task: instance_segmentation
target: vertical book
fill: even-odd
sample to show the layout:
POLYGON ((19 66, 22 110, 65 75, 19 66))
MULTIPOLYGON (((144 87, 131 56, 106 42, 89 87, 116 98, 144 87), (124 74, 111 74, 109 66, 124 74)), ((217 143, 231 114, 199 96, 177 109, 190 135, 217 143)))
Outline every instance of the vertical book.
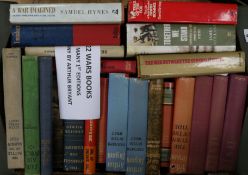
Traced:
POLYGON ((5 116, 6 125, 7 149, 7 153, 8 167, 9 169, 24 168, 24 151, 23 128, 23 120, 22 97, 22 88, 21 65, 21 48, 5 48, 2 50, 3 72, 3 78, 4 94, 5 116))
POLYGON ((36 175, 40 174, 40 132, 39 109, 39 71, 38 58, 34 56, 22 56, 22 68, 23 90, 23 100, 24 122, 24 140, 25 144, 24 148, 25 158, 25 175, 36 175))
POLYGON ((177 79, 176 82, 175 87, 176 85, 175 94, 175 100, 174 113, 172 133, 171 157, 170 160, 170 173, 175 173, 177 174, 182 173, 186 173, 187 171, 188 158, 189 152, 190 136, 192 117, 193 106, 194 90, 195 82, 195 78, 190 78, 192 77, 186 78, 182 77, 177 79))

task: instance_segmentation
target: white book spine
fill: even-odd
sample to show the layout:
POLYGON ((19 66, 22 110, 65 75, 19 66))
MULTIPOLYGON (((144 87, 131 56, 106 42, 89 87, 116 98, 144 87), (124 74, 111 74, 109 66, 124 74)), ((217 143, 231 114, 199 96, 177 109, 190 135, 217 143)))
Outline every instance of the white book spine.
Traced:
POLYGON ((15 24, 75 24, 75 23, 79 24, 102 23, 121 23, 123 20, 123 10, 122 3, 66 3, 61 4, 10 4, 10 23, 15 24))

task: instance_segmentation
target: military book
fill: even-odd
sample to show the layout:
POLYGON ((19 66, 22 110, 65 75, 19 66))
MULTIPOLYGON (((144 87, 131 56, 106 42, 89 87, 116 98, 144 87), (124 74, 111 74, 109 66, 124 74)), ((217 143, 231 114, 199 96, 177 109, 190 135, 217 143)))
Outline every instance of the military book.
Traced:
POLYGON ((151 80, 149 84, 148 97, 148 107, 147 132, 147 136, 146 161, 146 174, 152 175, 156 175, 160 174, 160 150, 161 142, 162 122, 163 100, 163 79, 154 79, 156 80, 151 80))
POLYGON ((175 54, 148 55, 141 55, 137 56, 137 60, 138 76, 142 78, 152 79, 153 78, 165 78, 172 77, 189 76, 219 74, 239 72, 245 72, 245 56, 244 52, 222 52, 220 53, 197 53, 175 54))
POLYGON ((194 92, 195 82, 195 78, 187 77, 183 77, 176 79, 176 83, 174 108, 173 125, 172 132, 171 155, 170 160, 170 173, 180 174, 185 173, 187 172, 188 158, 189 154, 190 140, 191 124, 192 120, 193 106, 194 92))
POLYGON ((133 56, 139 54, 148 54, 171 53, 196 52, 211 52, 232 51, 236 51, 236 34, 235 25, 215 25, 211 24, 207 25, 199 24, 160 24, 144 23, 140 24, 136 23, 134 24, 127 24, 127 56, 133 56))
POLYGON ((3 72, 3 78, 4 94, 5 116, 6 127, 7 147, 8 169, 15 169, 24 168, 24 155, 23 120, 22 97, 22 88, 21 65, 21 48, 5 48, 2 50, 3 72))
POLYGON ((34 56, 22 56, 22 74, 23 102, 23 106, 24 128, 24 141, 25 145, 24 146, 25 168, 25 175, 39 175, 40 173, 40 132, 39 109, 39 69, 38 58, 34 56))

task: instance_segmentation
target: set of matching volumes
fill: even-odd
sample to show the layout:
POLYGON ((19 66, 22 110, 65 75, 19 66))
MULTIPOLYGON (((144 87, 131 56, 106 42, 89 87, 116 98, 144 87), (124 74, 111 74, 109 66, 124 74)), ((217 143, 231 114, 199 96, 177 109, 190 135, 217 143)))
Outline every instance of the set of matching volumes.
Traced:
MULTIPOLYGON (((8 155, 8 164, 11 169, 21 169, 25 167, 25 174, 51 174, 53 170, 78 171, 88 174, 96 174, 96 163, 105 164, 106 171, 140 175, 144 174, 159 175, 161 167, 169 167, 170 173, 177 174, 187 173, 194 174, 201 174, 205 172, 233 172, 235 169, 242 126, 248 80, 246 76, 236 74, 222 75, 216 74, 237 73, 245 71, 245 56, 243 52, 236 52, 237 5, 231 4, 192 2, 170 2, 150 0, 131 0, 128 4, 128 22, 126 26, 126 49, 121 45, 121 24, 124 20, 124 9, 122 3, 32 4, 12 4, 10 8, 10 21, 13 25, 11 31, 11 46, 16 48, 7 48, 3 50, 3 69, 8 155), (59 117, 57 100, 54 74, 52 64, 55 53, 54 46, 67 46, 87 45, 100 45, 101 53, 101 92, 101 120, 91 120, 81 121, 69 120, 61 121, 59 117), (25 56, 21 57, 21 51, 20 47, 25 47, 25 56), (131 59, 123 60, 124 56, 129 57, 136 57, 138 61, 131 59), (212 52, 210 53, 187 53, 189 52, 212 52), (169 81, 164 78, 176 78, 169 81), (51 145, 58 142, 58 146, 51 145)), ((242 143, 241 148, 244 149, 246 142, 241 139, 242 143)))

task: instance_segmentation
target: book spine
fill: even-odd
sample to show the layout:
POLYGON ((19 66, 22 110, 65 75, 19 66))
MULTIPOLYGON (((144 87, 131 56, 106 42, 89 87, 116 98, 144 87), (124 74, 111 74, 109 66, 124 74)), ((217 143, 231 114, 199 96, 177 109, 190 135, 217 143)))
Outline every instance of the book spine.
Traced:
POLYGON ((232 51, 236 51, 236 34, 235 25, 214 25, 210 24, 206 25, 198 24, 159 24, 146 23, 142 24, 127 24, 127 56, 134 56, 138 54, 143 54, 147 53, 152 54, 164 53, 191 52, 213 52, 232 51))
POLYGON ((109 81, 108 104, 108 110, 107 131, 107 135, 106 158, 106 171, 115 171, 122 172, 126 171, 126 148, 127 130, 127 126, 128 104, 128 89, 129 83, 128 78, 126 78, 124 74, 112 73, 109 76, 109 81))
POLYGON ((170 158, 171 144, 172 129, 173 119, 174 93, 174 82, 164 82, 163 104, 163 112, 162 127, 161 146, 161 164, 160 162, 161 167, 168 167, 169 165, 170 158))
POLYGON ((39 71, 38 58, 34 56, 22 56, 22 69, 23 91, 23 99, 24 121, 24 138, 25 146, 24 144, 25 170, 25 175, 29 175, 40 174, 40 131, 39 124, 40 126, 39 117, 39 71))
POLYGON ((219 160, 219 170, 226 171, 234 171, 235 169, 237 158, 238 152, 238 148, 240 140, 242 125, 245 107, 246 98, 247 92, 247 85, 248 81, 247 76, 239 75, 231 75, 230 77, 230 81, 227 100, 224 125, 222 138, 222 142, 219 160))
POLYGON ((148 105, 147 134, 147 146, 146 159, 147 157, 146 166, 146 174, 153 175, 161 174, 160 173, 160 149, 161 141, 162 123, 163 91, 163 79, 155 79, 157 80, 152 80, 150 81, 148 98, 149 100, 148 105))
POLYGON ((137 56, 138 77, 145 78, 151 79, 156 78, 164 78, 186 76, 206 75, 215 74, 220 74, 238 72, 245 72, 245 57, 244 52, 222 52, 220 53, 202 53, 172 54, 150 55, 141 55, 137 56))
POLYGON ((214 172, 218 170, 218 164, 220 151, 222 135, 222 131, 224 123, 225 110, 228 85, 228 76, 214 76, 212 94, 211 107, 209 123, 208 137, 208 141, 207 146, 206 155, 205 170, 207 171, 214 172))
POLYGON ((84 121, 76 120, 64 120, 64 170, 67 171, 83 171, 83 167, 84 149, 84 142, 83 144, 84 138, 84 121))
POLYGON ((142 0, 130 0, 128 6, 128 22, 143 22, 166 23, 171 23, 169 22, 178 23, 194 23, 217 24, 237 24, 237 4, 221 3, 215 3, 193 2, 170 2, 151 0, 146 1, 142 0))
POLYGON ((22 88, 21 65, 21 48, 4 48, 2 51, 3 76, 4 96, 5 114, 7 146, 7 153, 8 167, 9 169, 24 168, 24 151, 23 128, 23 122, 22 99, 22 88))
POLYGON ((102 60, 101 63, 101 73, 126 73, 135 74, 136 72, 136 61, 124 60, 102 60))
POLYGON ((127 141, 126 174, 129 175, 144 175, 146 170, 146 145, 147 129, 147 125, 148 91, 148 80, 142 80, 134 78, 130 78, 129 83, 129 97, 128 118, 127 141))
POLYGON ((96 139, 97 133, 97 121, 99 120, 85 120, 85 124, 84 149, 84 174, 95 174, 96 172, 96 149, 97 137, 96 139))
POLYGON ((188 168, 187 172, 190 173, 195 174, 199 174, 204 173, 205 167, 206 153, 208 138, 208 131, 210 115, 211 99, 212 93, 213 77, 207 76, 200 76, 196 78, 195 83, 194 100, 193 109, 190 138, 190 142, 188 164, 188 168))
POLYGON ((53 98, 53 105, 52 103, 53 111, 53 169, 56 171, 62 171, 64 168, 64 123, 62 119, 60 119, 59 105, 58 92, 57 82, 57 78, 56 74, 53 74, 53 90, 52 94, 53 98))
POLYGON ((11 31, 11 46, 19 46, 23 47, 30 46, 52 46, 81 45, 120 45, 120 24, 112 24, 106 25, 102 24, 74 25, 57 25, 51 24, 53 25, 13 25, 11 31))
MULTIPOLYGON (((123 58, 124 56, 124 46, 102 46, 100 47, 101 53, 101 57, 103 58, 107 57, 108 58, 123 58)), ((53 47, 25 47, 25 53, 26 55, 37 56, 50 56, 54 57, 55 55, 55 48, 53 47)))
POLYGON ((59 4, 53 3, 48 4, 10 4, 10 23, 15 24, 69 24, 77 24, 81 23, 85 24, 100 23, 121 23, 123 20, 123 10, 122 3, 87 3, 67 4, 63 3, 59 4))
POLYGON ((41 153, 41 175, 45 175, 50 174, 53 172, 53 168, 52 157, 53 153, 52 148, 52 131, 53 127, 52 123, 52 83, 53 79, 52 72, 52 58, 50 57, 38 57, 39 61, 39 79, 40 101, 40 141, 41 147, 40 145, 41 153))
POLYGON ((194 89, 195 83, 195 78, 178 78, 176 81, 175 97, 174 116, 173 120, 172 139, 171 153, 170 164, 170 173, 186 173, 187 171, 188 157, 189 152, 190 136, 192 116, 193 106, 194 89))
POLYGON ((97 148, 97 163, 105 163, 106 161, 106 147, 107 129, 107 124, 108 106, 108 78, 103 78, 103 76, 100 80, 100 100, 101 100, 100 104, 101 110, 101 114, 98 125, 98 131, 97 148))
POLYGON ((237 165, 236 173, 242 175, 244 175, 248 173, 248 168, 246 163, 247 161, 247 155, 248 139, 248 108, 246 108, 246 113, 242 130, 242 133, 240 141, 239 150, 238 156, 237 165))

